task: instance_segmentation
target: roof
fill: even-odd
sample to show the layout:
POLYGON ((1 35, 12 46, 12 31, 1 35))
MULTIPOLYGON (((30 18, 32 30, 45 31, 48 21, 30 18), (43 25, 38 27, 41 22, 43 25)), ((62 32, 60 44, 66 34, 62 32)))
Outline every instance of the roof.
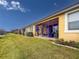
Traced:
POLYGON ((61 10, 59 10, 55 12, 54 13, 54 14, 48 16, 41 19, 40 20, 33 23, 25 27, 28 27, 36 24, 43 21, 55 16, 66 12, 72 9, 79 7, 79 2, 75 2, 77 3, 74 3, 68 6, 61 10))

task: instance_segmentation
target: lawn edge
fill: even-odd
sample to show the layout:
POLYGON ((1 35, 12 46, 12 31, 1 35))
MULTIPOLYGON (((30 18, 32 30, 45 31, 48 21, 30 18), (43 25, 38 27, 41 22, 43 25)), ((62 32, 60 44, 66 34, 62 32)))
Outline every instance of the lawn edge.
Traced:
POLYGON ((60 46, 68 48, 79 51, 79 49, 74 47, 69 46, 60 44, 53 42, 51 43, 58 46, 60 46))

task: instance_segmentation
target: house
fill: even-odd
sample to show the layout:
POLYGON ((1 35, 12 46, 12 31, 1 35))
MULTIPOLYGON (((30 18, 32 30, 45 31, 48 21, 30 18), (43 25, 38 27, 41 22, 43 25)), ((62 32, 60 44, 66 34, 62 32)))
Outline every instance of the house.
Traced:
POLYGON ((23 28, 25 29, 24 35, 25 35, 26 37, 27 33, 32 32, 33 34, 34 36, 35 34, 34 35, 35 31, 35 25, 31 24, 32 25, 29 25, 23 28))
POLYGON ((13 29, 15 30, 11 30, 10 33, 20 34, 19 31, 20 33, 19 29, 13 29))
POLYGON ((71 41, 69 40, 75 41, 79 41, 79 3, 75 3, 77 4, 74 4, 58 12, 57 12, 54 14, 42 19, 39 21, 34 23, 29 26, 26 27, 26 33, 27 31, 30 32, 28 31, 33 32, 34 36, 46 37, 50 38, 54 38, 63 39, 67 41, 71 41))
POLYGON ((20 29, 17 29, 10 31, 12 33, 24 35, 24 28, 20 29))

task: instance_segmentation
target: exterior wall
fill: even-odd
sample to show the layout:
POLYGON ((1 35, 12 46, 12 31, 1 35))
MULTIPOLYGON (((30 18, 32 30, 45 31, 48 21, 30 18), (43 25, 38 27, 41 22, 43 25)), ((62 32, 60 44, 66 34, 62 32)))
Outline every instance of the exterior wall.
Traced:
POLYGON ((33 25, 33 34, 35 37, 35 25, 33 25))
POLYGON ((65 32, 65 12, 63 15, 62 13, 59 17, 59 39, 64 39, 66 41, 79 41, 79 32, 65 32))
POLYGON ((31 25, 33 26, 30 26, 26 28, 25 29, 25 35, 29 32, 33 32, 34 37, 35 35, 35 25, 31 25))
POLYGON ((59 15, 59 39, 64 39, 64 33, 65 35, 64 30, 65 26, 64 28, 65 24, 64 17, 65 19, 64 14, 60 14, 62 15, 59 15))
POLYGON ((30 27, 26 27, 25 30, 25 35, 29 32, 33 32, 33 26, 28 26, 30 27))

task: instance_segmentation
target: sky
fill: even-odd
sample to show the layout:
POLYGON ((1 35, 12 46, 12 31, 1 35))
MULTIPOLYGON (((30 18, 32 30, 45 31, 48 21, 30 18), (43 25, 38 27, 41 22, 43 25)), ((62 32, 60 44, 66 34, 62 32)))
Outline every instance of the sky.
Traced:
POLYGON ((78 2, 79 0, 0 0, 0 29, 3 29, 7 31, 11 31, 10 30, 22 28, 28 25, 41 19, 49 15, 54 13, 54 12, 62 9, 72 4, 73 3, 78 2))

